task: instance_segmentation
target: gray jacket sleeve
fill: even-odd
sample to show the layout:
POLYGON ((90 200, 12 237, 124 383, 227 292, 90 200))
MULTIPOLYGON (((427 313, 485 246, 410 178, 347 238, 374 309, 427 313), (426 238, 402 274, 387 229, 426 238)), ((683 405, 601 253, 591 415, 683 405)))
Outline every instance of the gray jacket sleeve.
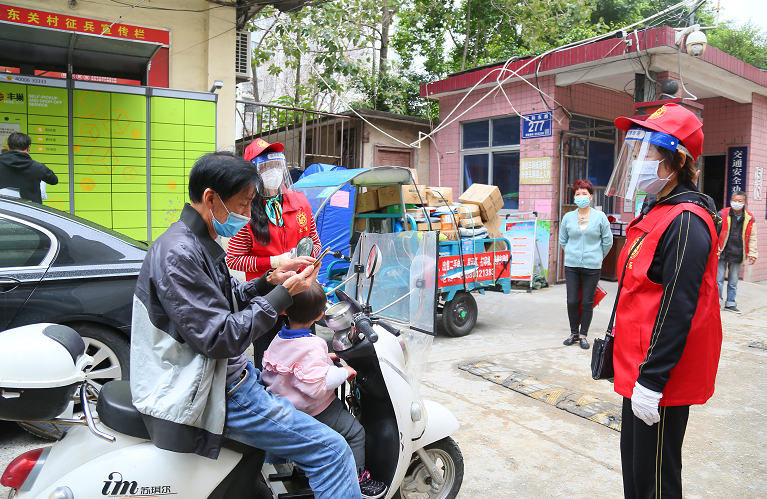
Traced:
MULTIPOLYGON (((273 327, 280 313, 292 303, 292 298, 284 286, 276 286, 264 296, 253 296, 239 313, 231 313, 227 299, 217 285, 204 270, 196 259, 187 255, 179 255, 167 264, 162 276, 157 276, 157 294, 165 311, 181 336, 195 352, 214 359, 225 359, 240 355, 259 336, 273 327)), ((245 298, 259 286, 255 283, 250 285, 249 292, 246 283, 235 288, 235 294, 245 298)))

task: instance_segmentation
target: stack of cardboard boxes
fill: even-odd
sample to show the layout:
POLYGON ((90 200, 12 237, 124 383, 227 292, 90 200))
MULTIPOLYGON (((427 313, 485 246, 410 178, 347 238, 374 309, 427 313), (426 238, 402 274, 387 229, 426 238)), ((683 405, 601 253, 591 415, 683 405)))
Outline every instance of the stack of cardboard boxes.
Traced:
MULTIPOLYGON (((458 240, 456 227, 473 228, 485 227, 488 231, 488 237, 494 238, 501 237, 501 219, 498 212, 504 205, 499 188, 495 186, 475 183, 458 198, 460 204, 454 205, 452 188, 444 187, 426 187, 417 183, 417 173, 412 171, 417 184, 402 186, 402 200, 400 194, 400 186, 390 186, 374 188, 368 187, 356 196, 356 214, 375 213, 400 214, 403 202, 408 213, 413 214, 417 222, 417 231, 440 230, 448 240, 458 240), (438 223, 434 213, 438 208, 448 206, 455 210, 454 214, 441 214, 438 223), (431 224, 425 222, 423 218, 430 218, 431 224)), ((359 218, 355 220, 355 230, 370 230, 370 219, 359 218)))

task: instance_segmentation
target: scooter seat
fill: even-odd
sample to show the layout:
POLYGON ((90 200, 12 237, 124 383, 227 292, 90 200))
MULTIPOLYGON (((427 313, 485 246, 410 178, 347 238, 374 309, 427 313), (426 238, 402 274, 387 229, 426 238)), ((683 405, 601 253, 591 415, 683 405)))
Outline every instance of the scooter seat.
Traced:
POLYGON ((133 406, 129 381, 120 380, 107 382, 101 389, 96 408, 101 423, 113 430, 126 435, 143 439, 151 439, 140 412, 133 406))

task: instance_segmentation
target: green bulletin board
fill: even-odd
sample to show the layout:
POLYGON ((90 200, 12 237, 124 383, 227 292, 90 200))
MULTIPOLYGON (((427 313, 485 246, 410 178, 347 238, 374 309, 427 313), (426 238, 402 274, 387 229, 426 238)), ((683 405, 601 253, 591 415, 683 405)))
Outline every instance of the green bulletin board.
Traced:
POLYGON ((148 220, 151 216, 151 239, 155 239, 177 219, 187 198, 187 178, 194 161, 201 155, 216 150, 216 102, 211 94, 76 82, 72 91, 72 130, 69 129, 69 91, 64 80, 43 79, 62 86, 29 85, 18 82, 0 82, 0 141, 4 142, 13 131, 27 132, 32 139, 31 156, 52 169, 59 178, 59 185, 46 187, 48 197, 44 204, 70 212, 70 186, 74 195, 73 205, 75 214, 139 240, 148 240, 148 220), (70 151, 72 155, 72 178, 70 178, 70 151), (151 117, 147 136, 148 112, 151 117))

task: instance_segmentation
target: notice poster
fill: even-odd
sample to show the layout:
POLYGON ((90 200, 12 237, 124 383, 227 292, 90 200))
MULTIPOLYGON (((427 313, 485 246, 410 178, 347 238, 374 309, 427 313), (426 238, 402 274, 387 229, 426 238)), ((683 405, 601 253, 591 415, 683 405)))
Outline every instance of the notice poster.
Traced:
POLYGON ((536 243, 537 249, 535 257, 535 272, 543 276, 548 280, 549 256, 550 230, 551 225, 550 221, 539 220, 537 223, 536 238, 536 243))
POLYGON ((7 138, 13 133, 21 131, 21 125, 17 123, 0 123, 0 144, 2 144, 2 149, 4 150, 8 149, 7 138))
POLYGON ((539 157, 537 158, 524 158, 520 159, 520 168, 519 185, 551 184, 551 169, 552 163, 550 157, 539 157))
POLYGON ((512 280, 530 280, 532 276, 535 259, 535 221, 506 220, 504 223, 504 230, 502 231, 511 244, 511 253, 512 259, 510 276, 512 280))

